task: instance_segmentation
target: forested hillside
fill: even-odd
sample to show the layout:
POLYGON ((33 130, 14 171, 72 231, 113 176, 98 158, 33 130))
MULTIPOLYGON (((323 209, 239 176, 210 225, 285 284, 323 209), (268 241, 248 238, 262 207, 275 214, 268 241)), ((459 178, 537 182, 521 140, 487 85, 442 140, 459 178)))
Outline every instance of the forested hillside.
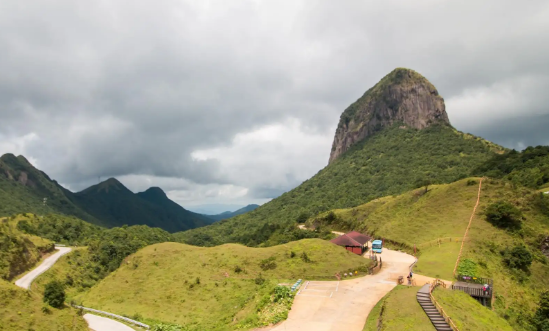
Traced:
POLYGON ((72 215, 94 224, 107 227, 142 224, 161 228, 172 232, 181 231, 210 224, 214 221, 202 215, 188 211, 169 199, 160 188, 151 188, 147 191, 135 194, 128 189, 116 179, 112 178, 91 187, 81 192, 74 193, 64 188, 41 171, 37 169, 22 156, 15 156, 11 154, 6 154, 0 157, 0 210, 0 216, 8 216, 20 213, 30 213, 42 215, 50 213, 72 215))
POLYGON ((468 176, 472 170, 486 162, 496 154, 505 151, 501 147, 477 137, 462 133, 447 125, 436 125, 420 130, 409 128, 397 123, 356 144, 348 151, 301 185, 253 211, 207 227, 176 234, 177 238, 184 242, 197 245, 215 245, 227 242, 239 242, 248 245, 272 245, 293 240, 298 236, 292 228, 297 221, 304 221, 309 217, 330 209, 353 207, 383 196, 398 194, 427 183, 449 183, 468 176))

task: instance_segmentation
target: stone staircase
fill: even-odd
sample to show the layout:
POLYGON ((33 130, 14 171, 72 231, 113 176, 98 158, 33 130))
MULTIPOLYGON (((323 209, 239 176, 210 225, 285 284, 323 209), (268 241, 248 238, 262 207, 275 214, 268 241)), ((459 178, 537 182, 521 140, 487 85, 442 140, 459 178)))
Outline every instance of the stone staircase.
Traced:
POLYGON ((425 284, 418 292, 416 296, 417 300, 433 324, 437 331, 452 331, 452 329, 439 312, 434 305, 431 300, 430 295, 430 284, 425 284))

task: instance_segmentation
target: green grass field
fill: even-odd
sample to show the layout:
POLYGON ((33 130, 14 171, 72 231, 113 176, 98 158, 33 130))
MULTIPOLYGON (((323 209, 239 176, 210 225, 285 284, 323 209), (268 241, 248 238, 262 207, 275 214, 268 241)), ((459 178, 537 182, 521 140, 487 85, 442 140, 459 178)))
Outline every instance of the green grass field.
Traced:
POLYGON ((83 331, 88 330, 87 324, 81 316, 78 316, 76 310, 67 307, 63 309, 59 309, 48 307, 47 311, 43 310, 44 305, 41 294, 26 291, 12 284, 0 279, 0 331, 20 331, 24 330, 45 331, 57 330, 62 331, 83 331))
MULTIPOLYGON (((549 236, 549 218, 534 202, 539 193, 533 190, 513 185, 507 181, 487 179, 483 181, 480 203, 469 232, 469 240, 464 245, 462 260, 468 258, 477 264, 477 276, 494 279, 496 300, 495 309, 499 316, 507 318, 516 330, 531 330, 531 318, 536 309, 540 294, 549 288, 547 281, 549 277, 548 259, 541 252, 539 242, 549 236), (518 207, 523 213, 522 230, 513 232, 497 228, 485 220, 484 212, 489 205, 500 200, 505 200, 518 207), (509 269, 504 263, 500 251, 521 244, 526 245, 534 258, 528 273, 509 269)), ((354 208, 333 211, 337 217, 331 224, 325 223, 327 212, 307 221, 321 220, 322 224, 333 229, 362 231, 405 244, 408 251, 413 253, 413 244, 420 245, 438 238, 463 236, 475 204, 478 190, 478 178, 462 180, 451 184, 431 186, 428 192, 421 195, 422 188, 401 195, 382 198, 354 208)), ((457 244, 444 243, 439 247, 421 248, 416 272, 434 277, 451 278, 459 248, 457 244)))
POLYGON ((495 330, 502 331, 513 331, 513 329, 506 320, 500 317, 488 308, 483 306, 464 292, 445 289, 439 287, 433 292, 433 296, 443 307, 447 314, 449 314, 460 331, 491 331, 495 330))
POLYGON ((319 279, 334 278, 334 273, 366 269, 370 264, 369 260, 351 253, 336 245, 317 239, 309 239, 267 248, 251 248, 235 244, 206 248, 174 243, 165 243, 148 246, 127 258, 119 269, 95 286, 87 293, 75 297, 85 306, 141 319, 152 324, 160 321, 188 326, 192 330, 232 330, 241 327, 248 328, 264 324, 285 307, 267 306, 258 312, 258 307, 263 307, 262 301, 278 283, 293 283, 299 279, 319 279))
POLYGON ((394 330, 425 331, 435 331, 434 327, 429 319, 417 301, 416 296, 419 287, 397 286, 383 298, 379 302, 372 310, 368 316, 364 331, 390 331, 394 330))
POLYGON ((461 246, 461 242, 445 242, 440 244, 440 246, 436 245, 423 249, 417 263, 414 268, 414 272, 427 276, 447 280, 453 280, 453 271, 459 252, 461 246))

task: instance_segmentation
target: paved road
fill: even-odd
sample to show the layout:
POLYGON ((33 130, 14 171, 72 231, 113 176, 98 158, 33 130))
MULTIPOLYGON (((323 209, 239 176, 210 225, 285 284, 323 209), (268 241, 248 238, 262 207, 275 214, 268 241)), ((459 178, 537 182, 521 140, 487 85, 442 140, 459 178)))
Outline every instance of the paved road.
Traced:
POLYGON ((384 248, 381 257, 383 261, 383 268, 378 274, 350 280, 327 282, 310 282, 303 285, 295 299, 287 320, 269 329, 273 331, 362 331, 367 317, 370 311, 381 298, 395 287, 398 276, 406 276, 409 272, 409 265, 415 261, 413 256, 384 248))
POLYGON ((97 331, 136 331, 128 326, 124 324, 108 318, 95 315, 87 313, 83 317, 89 325, 90 330, 97 331))
POLYGON ((46 271, 53 266, 54 263, 62 256, 70 252, 73 249, 66 247, 55 247, 59 251, 45 259, 39 266, 15 282, 15 285, 25 289, 29 289, 31 284, 34 280, 38 276, 46 271))

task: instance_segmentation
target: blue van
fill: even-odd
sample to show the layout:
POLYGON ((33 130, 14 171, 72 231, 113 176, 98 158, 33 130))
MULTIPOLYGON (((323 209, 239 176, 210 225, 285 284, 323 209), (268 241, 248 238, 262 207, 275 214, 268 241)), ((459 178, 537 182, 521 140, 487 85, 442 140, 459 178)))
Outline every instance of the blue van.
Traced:
POLYGON ((380 240, 374 240, 372 243, 372 251, 376 253, 380 253, 382 252, 382 248, 383 242, 380 240))

